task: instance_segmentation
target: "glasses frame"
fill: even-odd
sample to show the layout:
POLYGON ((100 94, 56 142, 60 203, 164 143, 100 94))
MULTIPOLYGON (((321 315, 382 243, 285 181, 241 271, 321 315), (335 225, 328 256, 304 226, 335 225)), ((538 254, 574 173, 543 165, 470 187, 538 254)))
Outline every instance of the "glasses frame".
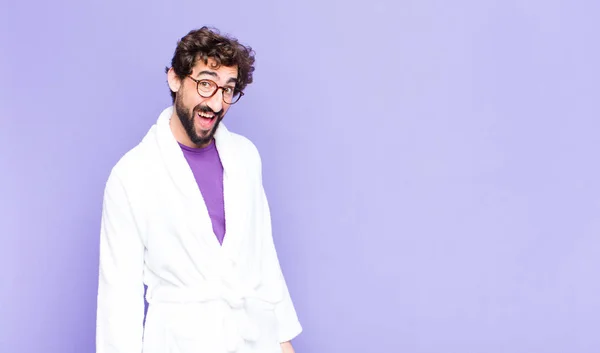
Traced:
MULTIPOLYGON (((232 105, 236 103, 244 96, 244 92, 240 91, 239 90, 239 95, 235 101, 233 102, 228 102, 225 100, 224 89, 231 88, 229 87, 219 86, 215 81, 208 79, 195 79, 189 75, 185 77, 187 77, 194 81, 196 84, 196 90, 199 95, 204 98, 210 98, 214 96, 219 90, 223 90, 222 94, 222 98, 223 102, 227 104, 232 105), (199 89, 199 84, 204 81, 206 81, 210 82, 216 86, 215 90, 211 94, 207 96, 202 94, 199 89)), ((236 90, 234 87, 234 94, 236 90)))

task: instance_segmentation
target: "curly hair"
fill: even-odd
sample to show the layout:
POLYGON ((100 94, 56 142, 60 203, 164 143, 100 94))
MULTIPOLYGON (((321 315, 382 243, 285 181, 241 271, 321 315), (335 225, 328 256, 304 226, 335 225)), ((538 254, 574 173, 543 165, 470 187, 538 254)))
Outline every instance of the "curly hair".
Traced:
MULTIPOLYGON (((235 90, 239 92, 244 90, 247 85, 253 82, 254 63, 255 61, 254 52, 251 47, 240 44, 237 39, 229 36, 221 35, 217 29, 205 26, 199 29, 193 30, 179 40, 173 57, 171 62, 171 66, 174 70, 175 74, 181 79, 192 73, 193 66, 198 60, 202 60, 206 66, 209 59, 213 59, 215 64, 210 67, 217 69, 222 65, 228 67, 237 65, 238 69, 238 75, 235 90)), ((177 93, 170 91, 174 103, 177 93)), ((165 71, 168 72, 168 66, 165 71)))

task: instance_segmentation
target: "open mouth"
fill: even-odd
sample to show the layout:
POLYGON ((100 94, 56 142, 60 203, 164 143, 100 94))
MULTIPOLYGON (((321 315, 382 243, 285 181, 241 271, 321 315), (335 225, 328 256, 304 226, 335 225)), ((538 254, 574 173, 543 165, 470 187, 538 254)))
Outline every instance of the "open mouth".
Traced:
POLYGON ((207 130, 211 128, 214 123, 216 116, 214 113, 200 112, 197 113, 197 118, 201 128, 205 130, 207 130))

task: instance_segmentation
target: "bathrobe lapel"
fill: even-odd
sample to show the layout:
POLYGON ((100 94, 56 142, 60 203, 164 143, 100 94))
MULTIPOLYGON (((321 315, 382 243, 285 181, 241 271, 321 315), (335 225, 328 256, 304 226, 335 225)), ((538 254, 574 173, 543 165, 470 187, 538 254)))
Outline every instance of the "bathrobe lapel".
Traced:
POLYGON ((243 211, 244 205, 248 205, 248 200, 244 200, 244 195, 249 195, 243 180, 243 170, 236 154, 230 134, 224 124, 220 124, 215 134, 216 145, 224 170, 224 196, 226 231, 222 247, 214 233, 206 204, 189 165, 169 126, 172 108, 168 108, 162 113, 157 122, 156 137, 162 160, 170 178, 179 193, 179 198, 184 204, 187 211, 181 221, 186 223, 187 231, 180 234, 181 240, 189 251, 196 255, 198 269, 205 273, 211 273, 217 276, 230 267, 225 265, 235 261, 241 248, 239 226, 244 223, 242 218, 246 217, 243 211), (216 263, 206 264, 207 258, 216 263))

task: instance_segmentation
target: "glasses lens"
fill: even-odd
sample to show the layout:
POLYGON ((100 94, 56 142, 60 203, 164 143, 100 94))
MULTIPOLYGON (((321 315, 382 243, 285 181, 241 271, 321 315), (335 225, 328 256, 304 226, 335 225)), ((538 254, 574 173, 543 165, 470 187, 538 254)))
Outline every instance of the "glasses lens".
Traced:
POLYGON ((224 100, 227 104, 235 104, 241 97, 241 93, 236 91, 235 91, 231 94, 226 94, 223 96, 224 100))
POLYGON ((200 95, 207 97, 211 96, 216 91, 217 87, 217 86, 214 82, 207 80, 202 80, 198 82, 198 91, 200 95))

